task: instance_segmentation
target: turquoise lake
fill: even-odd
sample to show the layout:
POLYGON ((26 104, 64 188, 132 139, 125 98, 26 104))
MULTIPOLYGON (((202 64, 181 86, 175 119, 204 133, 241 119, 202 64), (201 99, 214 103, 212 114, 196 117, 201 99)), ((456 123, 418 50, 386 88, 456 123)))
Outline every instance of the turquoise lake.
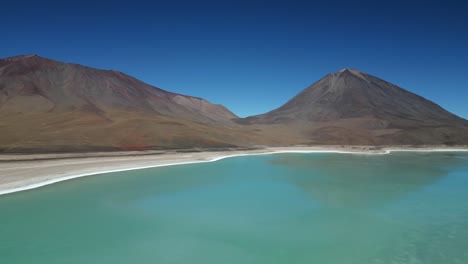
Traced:
POLYGON ((214 162, 129 171, 76 179, 33 190, 0 196, 0 263, 11 264, 33 263, 38 264, 100 264, 135 263, 239 264, 260 263, 379 264, 414 263, 435 264, 468 263, 468 152, 419 153, 413 152, 396 152, 387 155, 321 154, 284 154, 236 157, 214 162))

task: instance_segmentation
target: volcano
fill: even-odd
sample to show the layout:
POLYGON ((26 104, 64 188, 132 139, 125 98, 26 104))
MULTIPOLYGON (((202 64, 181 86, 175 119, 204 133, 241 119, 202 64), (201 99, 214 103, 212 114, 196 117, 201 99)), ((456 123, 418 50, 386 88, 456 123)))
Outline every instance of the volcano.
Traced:
POLYGON ((304 90, 280 107, 267 113, 236 120, 238 123, 246 125, 262 125, 264 130, 277 130, 280 126, 283 131, 283 136, 287 137, 287 133, 303 139, 305 144, 355 144, 386 145, 459 144, 468 144, 468 122, 461 118, 447 111, 433 102, 390 83, 368 74, 354 69, 344 69, 335 73, 329 74, 304 90))

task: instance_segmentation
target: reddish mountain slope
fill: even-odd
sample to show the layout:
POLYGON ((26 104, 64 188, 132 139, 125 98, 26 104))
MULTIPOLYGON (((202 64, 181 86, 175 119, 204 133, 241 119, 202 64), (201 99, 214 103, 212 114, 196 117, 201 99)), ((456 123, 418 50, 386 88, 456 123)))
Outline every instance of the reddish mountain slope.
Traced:
POLYGON ((204 99, 172 93, 146 84, 132 77, 116 71, 100 70, 73 64, 63 63, 33 55, 27 55, 0 59, 0 149, 7 151, 74 151, 78 150, 170 148, 214 147, 236 146, 243 136, 229 136, 237 133, 236 126, 231 120, 235 115, 223 106, 212 104, 204 99))
POLYGON ((152 113, 206 123, 230 124, 235 115, 224 107, 220 105, 214 105, 203 99, 173 93, 151 86, 121 72, 113 71, 99 70, 75 64, 62 63, 34 55, 28 55, 8 58, 0 60, 0 111, 13 113, 18 112, 62 112, 73 111, 90 112, 98 114, 119 110, 152 113))
POLYGON ((448 112, 436 104, 410 92, 368 74, 352 69, 346 69, 326 76, 303 91, 279 108, 264 114, 240 119, 223 106, 213 104, 203 99, 169 92, 144 83, 132 77, 116 71, 100 70, 74 64, 63 63, 33 55, 0 59, 0 151, 21 152, 168 149, 185 148, 220 148, 237 146, 315 144, 415 145, 435 145, 439 144, 468 145, 468 122, 448 112))

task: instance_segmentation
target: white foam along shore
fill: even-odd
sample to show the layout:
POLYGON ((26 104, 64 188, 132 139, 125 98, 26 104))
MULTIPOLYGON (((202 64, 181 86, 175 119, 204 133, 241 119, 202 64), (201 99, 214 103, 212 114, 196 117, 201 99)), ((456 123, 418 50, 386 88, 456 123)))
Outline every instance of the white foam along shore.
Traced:
MULTIPOLYGON (((314 148, 310 149, 306 147, 296 148, 288 148, 271 148, 265 149, 261 152, 246 151, 245 153, 227 154, 229 151, 219 152, 209 152, 207 156, 201 155, 195 155, 190 159, 182 161, 166 162, 157 159, 161 155, 153 156, 156 163, 147 165, 136 165, 132 166, 131 163, 127 166, 123 167, 111 168, 106 167, 96 168, 91 171, 79 173, 78 170, 73 170, 67 173, 57 173, 52 171, 50 176, 46 178, 36 178, 33 176, 27 177, 23 180, 13 182, 12 187, 2 188, 2 183, 0 178, 0 195, 8 194, 37 188, 52 184, 77 178, 101 174, 126 171, 168 166, 183 165, 199 163, 215 162, 223 159, 243 156, 281 154, 290 153, 336 153, 347 154, 370 155, 385 155, 394 152, 468 152, 468 148, 436 148, 414 149, 391 148, 379 149, 352 149, 348 150, 336 149, 320 149, 314 148)), ((64 166, 68 165, 66 160, 60 160, 64 166)), ((17 160, 11 163, 18 163, 17 160)), ((31 175, 36 171, 32 170, 31 175)))

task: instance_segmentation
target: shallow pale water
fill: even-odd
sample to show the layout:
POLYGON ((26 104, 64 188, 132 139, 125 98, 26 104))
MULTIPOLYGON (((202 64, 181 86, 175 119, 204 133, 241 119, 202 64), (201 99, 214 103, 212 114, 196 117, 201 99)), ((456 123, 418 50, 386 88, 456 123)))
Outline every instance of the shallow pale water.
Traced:
POLYGON ((106 174, 69 181, 30 191, 0 196, 0 263, 68 264, 83 263, 158 263, 223 264, 266 263, 339 263, 349 264, 414 263, 435 264, 468 263, 468 153, 448 153, 394 153, 387 155, 313 154, 285 154, 231 158, 211 163, 166 167, 106 174))

